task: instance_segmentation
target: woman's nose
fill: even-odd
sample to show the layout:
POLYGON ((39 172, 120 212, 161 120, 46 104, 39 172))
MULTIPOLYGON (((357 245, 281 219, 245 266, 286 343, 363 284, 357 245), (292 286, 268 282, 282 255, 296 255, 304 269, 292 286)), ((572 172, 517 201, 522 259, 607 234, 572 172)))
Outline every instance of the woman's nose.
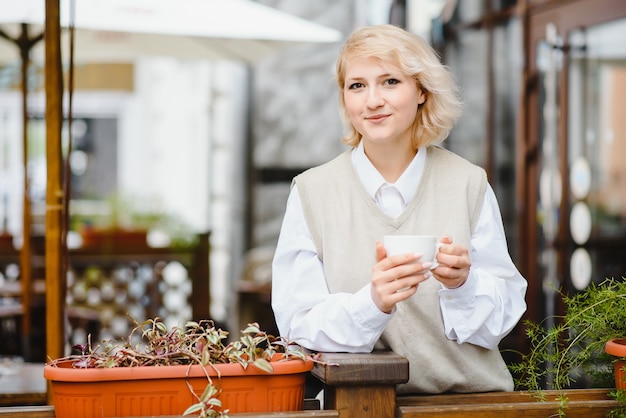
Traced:
POLYGON ((367 106, 371 108, 381 107, 380 106, 385 103, 384 102, 383 96, 382 96, 380 91, 376 88, 370 88, 368 92, 367 102, 367 106))

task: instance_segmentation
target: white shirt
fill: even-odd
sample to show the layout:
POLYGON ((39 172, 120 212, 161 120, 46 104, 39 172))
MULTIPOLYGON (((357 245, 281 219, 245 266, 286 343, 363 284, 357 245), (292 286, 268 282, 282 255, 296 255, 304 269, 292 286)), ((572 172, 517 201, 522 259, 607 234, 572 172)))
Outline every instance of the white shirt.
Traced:
MULTIPOLYGON (((393 315, 381 312, 372 301, 369 284, 355 293, 329 293, 322 264, 317 255, 316 249, 306 222, 296 186, 290 193, 272 267, 272 306, 281 335, 311 350, 326 352, 370 352, 393 315)), ((498 204, 492 188, 488 186, 479 220, 471 239, 470 255, 472 262, 469 276, 464 285, 455 289, 446 289, 442 284, 439 296, 446 337, 461 344, 466 342, 494 350, 501 340, 515 326, 526 309, 524 298, 527 284, 512 262, 509 254, 498 204)), ((419 152, 395 184, 388 184, 365 155, 361 144, 352 151, 351 157, 357 173, 368 193, 384 212, 390 214, 391 210, 384 199, 384 189, 392 187, 399 193, 404 208, 412 200, 416 192, 416 185, 422 175, 426 158, 426 152, 419 152)))

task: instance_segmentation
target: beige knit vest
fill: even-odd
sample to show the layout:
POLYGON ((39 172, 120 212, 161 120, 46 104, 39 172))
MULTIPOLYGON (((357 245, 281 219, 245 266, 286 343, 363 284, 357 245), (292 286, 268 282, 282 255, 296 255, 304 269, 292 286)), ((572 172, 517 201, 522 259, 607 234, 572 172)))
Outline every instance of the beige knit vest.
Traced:
MULTIPOLYGON (((471 236, 482 207, 487 182, 484 170, 442 148, 429 147, 423 175, 414 198, 401 215, 394 219, 384 214, 365 190, 352 165, 349 150, 324 165, 308 170, 295 178, 307 223, 324 267, 327 284, 331 293, 344 292, 354 293, 370 282, 372 267, 375 263, 375 242, 387 234, 426 234, 439 236, 447 235, 469 248, 471 236)), ((438 292, 441 284, 432 278, 419 285, 417 293, 413 297, 398 304, 393 318, 383 333, 377 347, 388 349, 406 357, 410 364, 410 378, 408 383, 397 387, 400 393, 480 392, 486 391, 513 390, 512 378, 498 350, 488 350, 468 343, 460 344, 445 337, 438 292)))

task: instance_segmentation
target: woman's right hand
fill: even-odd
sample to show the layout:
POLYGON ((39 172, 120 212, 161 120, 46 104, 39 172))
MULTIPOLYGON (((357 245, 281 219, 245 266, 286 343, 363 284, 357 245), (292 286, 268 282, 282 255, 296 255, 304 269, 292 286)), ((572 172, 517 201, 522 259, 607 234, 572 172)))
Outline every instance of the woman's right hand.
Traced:
POLYGON ((415 262, 423 255, 410 253, 387 257, 386 251, 381 241, 376 241, 376 258, 377 262, 372 269, 371 288, 371 296, 376 306, 384 313, 391 313, 396 304, 412 296, 416 293, 418 284, 433 276, 429 269, 432 263, 428 262, 423 263, 415 262))

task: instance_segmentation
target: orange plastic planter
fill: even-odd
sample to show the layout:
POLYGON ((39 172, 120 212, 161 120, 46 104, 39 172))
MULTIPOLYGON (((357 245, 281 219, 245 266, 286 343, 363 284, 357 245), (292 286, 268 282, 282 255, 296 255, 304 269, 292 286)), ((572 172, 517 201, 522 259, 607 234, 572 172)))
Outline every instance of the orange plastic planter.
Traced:
MULTIPOLYGON (((46 365, 44 369, 44 377, 50 381, 56 416, 65 418, 150 416, 159 415, 179 415, 198 401, 190 392, 186 379, 199 397, 208 383, 205 373, 200 366, 155 366, 99 369, 74 369, 69 361, 57 367, 46 365)), ((220 375, 210 365, 206 369, 214 384, 222 389, 220 397, 223 407, 231 412, 259 412, 294 411, 303 409, 305 376, 313 367, 313 361, 294 360, 272 362, 274 373, 267 373, 251 365, 245 370, 238 364, 214 364, 220 375)))
POLYGON ((605 350, 607 353, 616 357, 621 357, 622 359, 613 363, 614 369, 615 381, 617 389, 626 389, 626 338, 617 338, 608 341, 605 345, 605 350))

